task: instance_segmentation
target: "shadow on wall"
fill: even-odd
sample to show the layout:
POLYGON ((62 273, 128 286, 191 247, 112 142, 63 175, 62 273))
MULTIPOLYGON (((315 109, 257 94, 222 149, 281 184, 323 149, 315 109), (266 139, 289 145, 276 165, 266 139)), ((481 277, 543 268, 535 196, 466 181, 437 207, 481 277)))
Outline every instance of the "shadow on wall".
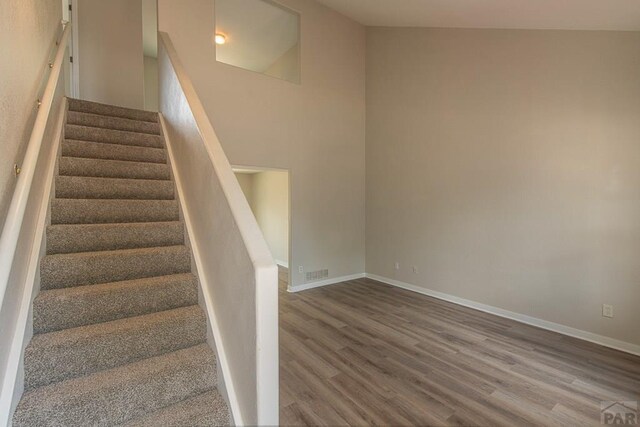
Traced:
POLYGON ((271 251, 273 257, 278 265, 288 267, 289 255, 289 172, 280 170, 265 170, 235 169, 236 176, 271 251))

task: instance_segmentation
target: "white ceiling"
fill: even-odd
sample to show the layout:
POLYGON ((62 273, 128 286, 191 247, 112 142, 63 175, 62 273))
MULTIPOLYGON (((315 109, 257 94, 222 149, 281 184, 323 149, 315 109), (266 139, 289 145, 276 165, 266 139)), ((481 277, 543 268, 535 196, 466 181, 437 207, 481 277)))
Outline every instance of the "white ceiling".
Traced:
POLYGON ((316 0, 365 25, 375 26, 431 27, 466 28, 539 29, 594 30, 640 30, 640 0, 316 0))

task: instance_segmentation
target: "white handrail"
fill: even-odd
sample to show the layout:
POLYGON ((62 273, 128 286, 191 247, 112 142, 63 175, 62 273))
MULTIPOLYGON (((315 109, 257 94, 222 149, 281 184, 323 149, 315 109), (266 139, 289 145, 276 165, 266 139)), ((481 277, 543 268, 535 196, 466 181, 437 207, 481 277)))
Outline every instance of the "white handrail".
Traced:
MULTIPOLYGON (((256 399, 255 416, 234 420, 239 424, 278 425, 279 416, 278 397, 279 374, 278 369, 278 321, 277 268, 272 256, 236 178, 213 127, 190 79, 180 60, 168 34, 159 31, 159 41, 166 53, 183 93, 203 144, 225 197, 243 243, 254 270, 255 279, 256 321, 255 338, 256 399)), ((234 402, 230 402, 235 416, 242 415, 237 407, 234 412, 234 402)))
POLYGON ((69 23, 63 21, 63 32, 58 45, 54 61, 51 70, 41 101, 18 178, 14 193, 0 238, 0 306, 1 308, 7 288, 26 208, 45 131, 61 71, 71 26, 69 23))

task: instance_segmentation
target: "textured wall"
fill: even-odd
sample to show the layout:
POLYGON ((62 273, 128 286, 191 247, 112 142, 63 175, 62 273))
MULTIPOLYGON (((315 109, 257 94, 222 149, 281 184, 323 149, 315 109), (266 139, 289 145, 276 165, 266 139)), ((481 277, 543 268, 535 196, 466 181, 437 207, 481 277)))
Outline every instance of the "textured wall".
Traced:
POLYGON ((640 345, 640 262, 640 32, 517 31, 371 28, 367 34, 367 272, 640 345), (602 303, 615 305, 615 317, 609 320, 601 316, 602 303), (400 261, 400 271, 394 270, 394 261, 400 261))
POLYGON ((144 83, 142 5, 141 0, 78 0, 78 9, 80 95, 82 99, 138 109, 144 109, 144 83))
POLYGON ((3 2, 0 8, 0 50, 4 58, 0 61, 0 126, 0 147, 2 155, 0 157, 0 225, 3 225, 16 183, 13 168, 14 163, 21 163, 36 115, 36 100, 41 96, 48 73, 47 63, 53 52, 55 38, 61 28, 60 23, 62 16, 60 0, 8 0, 3 2))

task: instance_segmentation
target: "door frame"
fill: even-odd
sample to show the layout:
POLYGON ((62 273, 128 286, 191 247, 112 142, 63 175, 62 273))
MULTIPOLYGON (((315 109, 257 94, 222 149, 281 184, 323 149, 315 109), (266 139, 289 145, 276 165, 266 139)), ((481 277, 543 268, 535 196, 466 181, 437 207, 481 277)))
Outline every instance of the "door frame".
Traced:
POLYGON ((79 49, 79 0, 68 0, 68 1, 72 8, 70 13, 71 15, 72 35, 71 50, 70 54, 73 58, 72 69, 71 95, 73 98, 80 99, 80 73, 79 60, 80 56, 79 49))
POLYGON ((293 276, 292 267, 292 257, 293 253, 292 249, 293 247, 292 243, 293 239, 292 216, 292 173, 291 169, 283 168, 259 166, 252 166, 236 164, 232 164, 231 166, 234 173, 242 173, 235 170, 254 172, 267 172, 271 171, 276 172, 287 172, 288 198, 288 207, 287 205, 288 219, 288 277, 287 290, 290 291, 292 286, 292 280, 293 276))

